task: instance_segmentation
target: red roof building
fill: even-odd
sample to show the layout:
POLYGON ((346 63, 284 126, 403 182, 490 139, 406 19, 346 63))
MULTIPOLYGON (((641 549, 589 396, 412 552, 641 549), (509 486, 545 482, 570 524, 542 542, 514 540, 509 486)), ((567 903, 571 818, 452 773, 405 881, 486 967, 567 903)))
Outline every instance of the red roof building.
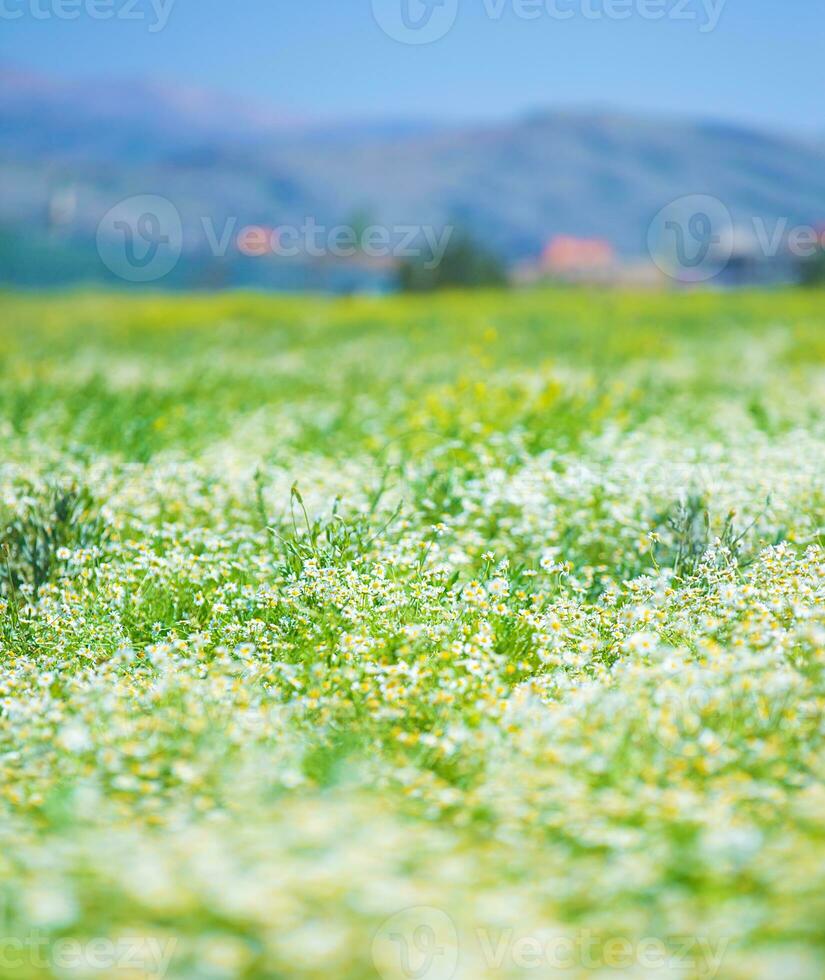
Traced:
POLYGON ((617 259, 615 252, 609 241, 602 239, 587 239, 564 235, 557 235, 547 245, 543 251, 540 264, 548 275, 576 276, 609 269, 615 266, 617 259))

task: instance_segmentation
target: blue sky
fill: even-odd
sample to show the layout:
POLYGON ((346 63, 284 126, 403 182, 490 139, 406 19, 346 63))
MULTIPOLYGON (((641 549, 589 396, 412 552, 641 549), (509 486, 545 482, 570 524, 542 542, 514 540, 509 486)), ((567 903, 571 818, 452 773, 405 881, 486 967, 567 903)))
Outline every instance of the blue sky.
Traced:
POLYGON ((374 13, 391 26, 402 2, 412 2, 411 17, 422 0, 0 0, 0 58, 5 62, 70 77, 145 76, 213 88, 281 109, 290 115, 325 118, 394 116, 433 118, 501 118, 548 106, 598 106, 656 113, 678 113, 825 132, 825 0, 442 0, 448 8, 434 9, 427 29, 440 28, 436 18, 450 16, 449 4, 458 4, 453 25, 443 38, 428 44, 406 45, 384 34, 374 13), (97 20, 89 11, 109 4, 117 18, 97 20), (54 14, 63 2, 77 17, 69 21, 54 14), (667 9, 665 20, 648 19, 657 4, 667 9), (609 17, 611 2, 622 19, 609 17), (125 19, 130 12, 143 20, 125 19))

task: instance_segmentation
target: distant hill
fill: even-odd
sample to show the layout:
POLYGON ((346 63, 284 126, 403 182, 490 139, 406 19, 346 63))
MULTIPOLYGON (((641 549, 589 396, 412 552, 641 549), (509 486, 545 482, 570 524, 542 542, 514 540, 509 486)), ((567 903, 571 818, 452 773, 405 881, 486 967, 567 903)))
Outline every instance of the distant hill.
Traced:
POLYGON ((642 254, 649 220, 666 203, 685 194, 711 194, 723 200, 737 220, 786 218, 793 224, 825 220, 825 143, 712 122, 652 119, 605 112, 547 112, 504 123, 452 125, 396 120, 326 124, 302 120, 201 91, 152 82, 106 81, 66 85, 43 76, 0 69, 0 224, 7 234, 36 235, 45 225, 49 202, 56 190, 70 185, 77 200, 72 232, 77 242, 92 241, 99 218, 117 201, 132 194, 157 193, 172 200, 183 216, 187 247, 195 248, 200 216, 209 215, 218 227, 230 215, 245 223, 273 225, 299 223, 308 215, 330 226, 358 214, 372 222, 387 224, 461 224, 511 261, 535 254, 554 233, 606 237, 626 256, 642 254))

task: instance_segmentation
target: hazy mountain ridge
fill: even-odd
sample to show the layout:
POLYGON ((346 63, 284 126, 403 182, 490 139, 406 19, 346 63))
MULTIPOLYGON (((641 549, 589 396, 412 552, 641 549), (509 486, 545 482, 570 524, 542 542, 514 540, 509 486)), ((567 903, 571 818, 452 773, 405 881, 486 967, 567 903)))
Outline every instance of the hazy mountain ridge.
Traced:
POLYGON ((186 228, 196 228, 201 216, 272 225, 301 222, 308 215, 327 225, 347 220, 357 213, 383 224, 463 224, 511 260, 535 253, 551 234, 560 232, 608 237, 624 254, 641 254, 649 221, 663 205, 685 194, 711 194, 723 200, 737 220, 787 218, 791 224, 825 221, 825 143, 723 123, 651 119, 606 112, 551 111, 504 123, 453 125, 395 120, 329 124, 293 118, 192 89, 182 89, 151 82, 57 83, 38 75, 2 70, 0 74, 0 219, 7 227, 42 223, 54 188, 71 185, 77 194, 76 232, 91 235, 101 215, 121 198, 151 192, 170 198, 182 213, 186 228))

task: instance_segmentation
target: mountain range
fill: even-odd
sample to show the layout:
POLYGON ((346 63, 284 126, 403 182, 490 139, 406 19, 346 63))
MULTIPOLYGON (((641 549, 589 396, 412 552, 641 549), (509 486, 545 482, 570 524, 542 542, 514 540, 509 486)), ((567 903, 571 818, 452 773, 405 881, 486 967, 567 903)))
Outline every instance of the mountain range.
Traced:
POLYGON ((100 217, 121 199, 137 194, 158 194, 171 200, 182 215, 186 247, 197 248, 201 217, 209 217, 217 229, 230 217, 243 224, 299 224, 308 216, 325 225, 356 220, 385 225, 460 225, 511 262, 533 255, 556 233, 607 238, 626 256, 642 255, 650 219, 667 203, 687 194, 709 194, 722 200, 737 221, 786 219, 791 224, 825 221, 825 141, 709 120, 657 119, 610 111, 548 111, 509 121, 465 124, 399 120, 318 122, 235 101, 229 97, 155 81, 100 80, 68 83, 43 75, 6 68, 0 72, 0 226, 7 235, 35 236, 45 229, 50 202, 61 189, 71 188, 74 201, 72 236, 76 242, 92 241, 100 217))

